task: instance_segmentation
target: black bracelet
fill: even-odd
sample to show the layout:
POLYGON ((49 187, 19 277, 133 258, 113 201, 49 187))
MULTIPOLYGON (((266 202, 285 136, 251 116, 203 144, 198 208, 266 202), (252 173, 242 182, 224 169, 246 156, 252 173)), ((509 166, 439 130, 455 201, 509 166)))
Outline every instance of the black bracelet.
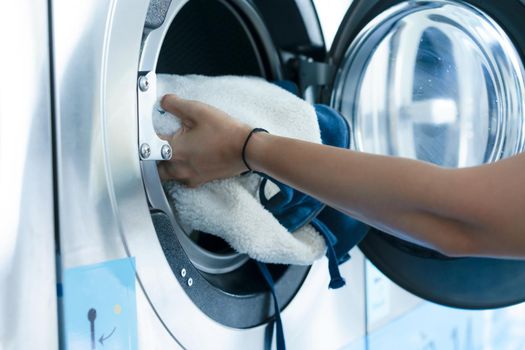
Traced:
POLYGON ((251 137, 254 133, 263 132, 269 133, 266 129, 260 128, 256 128, 252 129, 246 138, 246 139, 242 148, 242 154, 241 152, 242 159, 245 165, 248 169, 249 170, 244 172, 240 175, 244 175, 253 171, 250 166, 249 166, 245 157, 245 154, 246 148, 251 137))

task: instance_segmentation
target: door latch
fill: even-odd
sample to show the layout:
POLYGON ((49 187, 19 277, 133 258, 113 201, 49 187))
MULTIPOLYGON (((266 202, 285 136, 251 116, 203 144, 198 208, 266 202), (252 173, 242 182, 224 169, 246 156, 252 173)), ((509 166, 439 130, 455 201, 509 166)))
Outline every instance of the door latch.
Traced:
POLYGON ((154 129, 153 122, 153 111, 157 100, 156 89, 156 75, 154 71, 148 72, 139 72, 137 83, 138 109, 138 151, 141 160, 169 160, 172 156, 172 149, 168 142, 159 138, 154 129))

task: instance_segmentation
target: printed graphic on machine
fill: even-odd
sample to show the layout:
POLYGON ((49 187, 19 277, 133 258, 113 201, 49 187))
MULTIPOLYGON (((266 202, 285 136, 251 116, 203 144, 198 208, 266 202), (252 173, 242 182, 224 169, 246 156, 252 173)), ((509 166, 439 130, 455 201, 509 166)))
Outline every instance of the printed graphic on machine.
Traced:
POLYGON ((137 337, 135 291, 135 260, 126 258, 93 265, 79 267, 66 270, 64 274, 63 285, 63 299, 65 331, 63 342, 66 349, 87 349, 91 350, 100 349, 137 349, 137 337))

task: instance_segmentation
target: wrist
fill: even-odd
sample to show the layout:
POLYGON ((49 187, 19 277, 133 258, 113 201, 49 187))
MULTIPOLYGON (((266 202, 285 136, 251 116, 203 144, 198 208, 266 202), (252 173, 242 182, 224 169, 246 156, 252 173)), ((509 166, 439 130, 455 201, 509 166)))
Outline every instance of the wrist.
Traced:
POLYGON ((258 172, 264 172, 264 155, 266 154, 265 149, 267 145, 267 140, 273 136, 266 132, 258 132, 252 134, 247 143, 244 154, 245 159, 251 169, 258 172))

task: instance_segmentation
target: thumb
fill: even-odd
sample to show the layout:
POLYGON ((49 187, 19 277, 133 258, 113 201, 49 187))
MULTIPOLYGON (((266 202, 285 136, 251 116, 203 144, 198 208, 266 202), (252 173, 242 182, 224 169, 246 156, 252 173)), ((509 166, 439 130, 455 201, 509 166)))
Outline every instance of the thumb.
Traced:
POLYGON ((171 180, 171 171, 169 162, 164 161, 157 163, 157 167, 160 179, 163 181, 167 181, 171 180))
POLYGON ((196 101, 188 100, 179 97, 173 94, 167 94, 162 97, 160 105, 166 111, 180 118, 182 122, 190 122, 191 124, 195 124, 197 120, 197 115, 200 111, 199 110, 199 105, 196 101))

